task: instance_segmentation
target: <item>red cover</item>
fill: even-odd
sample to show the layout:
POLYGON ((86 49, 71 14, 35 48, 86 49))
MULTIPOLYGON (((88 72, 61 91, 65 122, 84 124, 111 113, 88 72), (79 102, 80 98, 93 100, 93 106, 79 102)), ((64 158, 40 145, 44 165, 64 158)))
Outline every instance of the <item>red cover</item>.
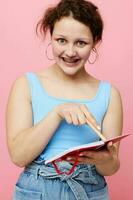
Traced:
POLYGON ((105 142, 101 141, 96 142, 83 145, 78 146, 73 148, 71 148, 66 151, 65 152, 53 157, 53 158, 50 159, 45 161, 45 164, 52 163, 55 168, 56 172, 60 174, 64 173, 68 175, 72 173, 78 161, 78 156, 80 152, 87 150, 100 150, 100 149, 105 147, 107 144, 107 143, 111 142, 114 143, 118 142, 122 139, 130 135, 131 134, 127 134, 127 135, 118 136, 110 139, 106 141, 105 142), (74 156, 75 154, 76 160, 75 158, 75 162, 72 167, 68 173, 64 172, 60 172, 56 164, 56 162, 58 162, 64 160, 65 160, 66 157, 70 156, 74 156))

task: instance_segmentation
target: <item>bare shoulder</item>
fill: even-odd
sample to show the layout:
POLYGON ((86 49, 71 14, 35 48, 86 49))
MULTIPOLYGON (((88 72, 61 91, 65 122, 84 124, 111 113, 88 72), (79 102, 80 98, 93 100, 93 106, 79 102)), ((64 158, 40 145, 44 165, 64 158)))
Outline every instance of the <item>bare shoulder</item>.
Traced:
POLYGON ((24 76, 17 77, 14 81, 12 87, 27 87, 27 80, 25 76, 23 75, 24 76))
POLYGON ((102 130, 104 135, 106 138, 110 138, 116 136, 118 136, 122 134, 123 120, 123 109, 121 97, 120 92, 115 85, 111 85, 111 92, 109 105, 106 113, 103 120, 103 126, 102 130))
POLYGON ((22 96, 23 93, 23 96, 28 98, 29 100, 30 98, 30 93, 28 83, 26 78, 23 74, 23 76, 17 77, 14 81, 11 87, 10 94, 11 95, 15 96, 17 94, 21 96, 22 96))
POLYGON ((6 121, 7 133, 9 140, 17 135, 18 132, 24 129, 28 128, 32 126, 32 111, 31 104, 30 93, 26 77, 24 76, 20 76, 22 77, 19 77, 13 82, 8 99, 7 105, 6 108, 6 121))
POLYGON ((116 86, 112 85, 111 88, 111 93, 109 105, 107 112, 109 114, 114 115, 119 117, 117 118, 122 118, 123 114, 123 108, 121 95, 119 90, 116 86))
POLYGON ((121 95, 119 90, 116 86, 112 85, 111 88, 111 101, 115 103, 116 102, 117 102, 121 103, 122 99, 121 100, 121 95))

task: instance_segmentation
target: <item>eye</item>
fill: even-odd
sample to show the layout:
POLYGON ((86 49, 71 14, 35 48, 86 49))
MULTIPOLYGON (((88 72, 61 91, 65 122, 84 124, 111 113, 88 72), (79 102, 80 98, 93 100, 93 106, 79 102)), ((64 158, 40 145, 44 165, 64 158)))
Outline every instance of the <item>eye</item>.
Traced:
POLYGON ((77 45, 80 47, 85 47, 83 46, 87 45, 87 43, 83 41, 77 41, 77 45))
POLYGON ((66 43, 66 40, 63 38, 59 38, 58 37, 57 42, 62 45, 66 43))

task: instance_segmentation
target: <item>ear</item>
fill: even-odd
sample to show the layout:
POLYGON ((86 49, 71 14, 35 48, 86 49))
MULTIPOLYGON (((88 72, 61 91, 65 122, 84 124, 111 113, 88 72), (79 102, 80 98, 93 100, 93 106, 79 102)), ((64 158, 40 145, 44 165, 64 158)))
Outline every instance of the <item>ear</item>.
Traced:
POLYGON ((93 43, 93 44, 92 48, 96 48, 97 49, 100 45, 102 41, 100 40, 96 41, 93 43))

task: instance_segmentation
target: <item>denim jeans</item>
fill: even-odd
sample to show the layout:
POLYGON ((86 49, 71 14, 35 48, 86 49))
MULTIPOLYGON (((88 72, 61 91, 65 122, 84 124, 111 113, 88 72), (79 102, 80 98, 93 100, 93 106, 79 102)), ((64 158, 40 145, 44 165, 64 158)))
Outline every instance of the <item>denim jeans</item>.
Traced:
MULTIPOLYGON (((20 175, 18 180, 15 186, 12 200, 109 200, 108 191, 105 179, 96 171, 95 166, 89 165, 77 165, 73 173, 69 175, 63 174, 57 174, 55 170, 50 163, 49 165, 48 165, 32 163, 28 165, 20 175)), ((57 164, 60 171, 66 170, 70 170, 71 166, 71 164, 67 162, 64 161, 57 164)))

